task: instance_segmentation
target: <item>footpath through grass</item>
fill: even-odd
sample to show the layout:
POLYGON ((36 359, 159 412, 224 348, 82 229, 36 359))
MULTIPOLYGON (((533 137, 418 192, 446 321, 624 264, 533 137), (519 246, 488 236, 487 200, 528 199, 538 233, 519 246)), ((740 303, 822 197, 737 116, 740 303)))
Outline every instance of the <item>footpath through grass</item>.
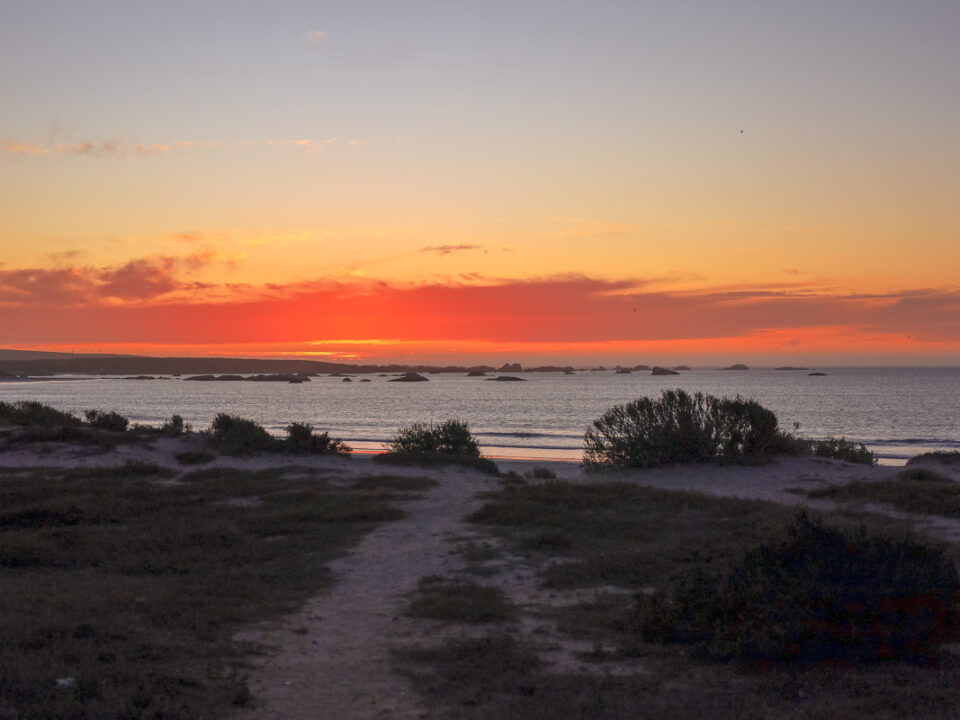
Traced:
MULTIPOLYGON (((885 662, 859 665, 851 662, 824 662, 807 664, 722 662, 707 660, 693 645, 643 642, 632 625, 639 596, 662 590, 697 568, 710 573, 734 566, 749 548, 774 541, 796 517, 796 511, 765 502, 711 497, 694 493, 665 491, 618 483, 574 485, 562 481, 512 485, 487 497, 488 503, 469 519, 502 538, 510 550, 527 557, 556 598, 555 616, 561 635, 586 641, 595 648, 579 657, 590 672, 558 672, 538 658, 539 638, 506 635, 498 628, 479 636, 465 624, 464 636, 399 652, 405 672, 431 702, 445 706, 448 718, 493 718, 622 720, 640 718, 851 718, 955 718, 960 696, 956 683, 960 665, 951 653, 942 651, 926 662, 885 662), (597 588, 595 599, 576 601, 586 588, 597 588)), ((833 515, 827 517, 832 526, 853 527, 865 521, 870 531, 899 533, 904 527, 887 518, 855 518, 833 515)))
POLYGON ((256 649, 231 641, 236 631, 257 621, 290 612, 334 580, 324 563, 344 552, 378 523, 402 518, 403 512, 389 503, 398 482, 370 480, 349 488, 332 486, 320 476, 287 478, 282 471, 198 470, 172 483, 164 469, 142 464, 109 470, 0 470, 0 718, 222 718, 252 701, 244 680, 244 657, 256 649))

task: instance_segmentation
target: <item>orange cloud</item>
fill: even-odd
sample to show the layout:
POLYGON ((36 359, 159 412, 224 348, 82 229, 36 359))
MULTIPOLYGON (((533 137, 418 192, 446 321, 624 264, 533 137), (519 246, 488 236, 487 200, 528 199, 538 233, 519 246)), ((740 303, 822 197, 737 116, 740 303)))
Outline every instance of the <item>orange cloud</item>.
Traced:
POLYGON ((419 252, 424 253, 434 253, 443 256, 456 252, 473 250, 477 249, 481 249, 482 246, 470 244, 463 244, 453 245, 447 244, 445 245, 437 245, 420 248, 419 252))
MULTIPOLYGON (((138 301, 155 300, 176 291, 193 291, 209 286, 188 280, 184 276, 213 262, 219 257, 216 253, 207 251, 179 257, 155 257, 134 259, 118 267, 94 268, 90 267, 34 268, 11 270, 0 269, 0 303, 10 307, 41 307, 57 311, 70 307, 88 308, 104 304, 114 304, 118 301, 138 301)), ((72 259, 73 255, 64 255, 62 259, 72 259)))
MULTIPOLYGON (((812 353, 960 353, 960 293, 954 290, 925 290, 871 295, 819 292, 814 288, 785 286, 683 293, 650 290, 651 284, 570 276, 514 281, 397 286, 375 281, 213 286, 190 280, 190 273, 216 258, 204 256, 134 260, 118 268, 96 269, 0 270, 0 322, 6 343, 148 343, 166 345, 306 344, 341 340, 342 350, 373 357, 388 346, 442 345, 464 348, 550 348, 580 355, 602 348, 607 352, 727 352, 812 353)), ((315 344, 313 352, 328 351, 315 344)))

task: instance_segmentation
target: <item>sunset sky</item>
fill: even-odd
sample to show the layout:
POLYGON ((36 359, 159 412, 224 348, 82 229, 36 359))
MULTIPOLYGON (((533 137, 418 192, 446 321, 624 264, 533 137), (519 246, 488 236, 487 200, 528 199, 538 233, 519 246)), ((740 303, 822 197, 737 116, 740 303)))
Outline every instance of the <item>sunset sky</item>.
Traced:
POLYGON ((329 2, 0 0, 0 348, 181 355, 255 355, 378 362, 553 363, 960 364, 960 42, 960 3, 953 0, 756 0, 596 1, 537 0, 329 2))

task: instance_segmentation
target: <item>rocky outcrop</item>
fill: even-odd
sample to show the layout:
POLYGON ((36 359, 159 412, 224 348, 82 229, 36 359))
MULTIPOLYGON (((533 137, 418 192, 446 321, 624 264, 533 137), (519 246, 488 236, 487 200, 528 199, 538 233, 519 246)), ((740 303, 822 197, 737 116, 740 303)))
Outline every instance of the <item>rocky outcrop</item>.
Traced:
POLYGON ((400 376, 389 380, 387 382, 428 382, 429 379, 415 372, 408 372, 400 376))

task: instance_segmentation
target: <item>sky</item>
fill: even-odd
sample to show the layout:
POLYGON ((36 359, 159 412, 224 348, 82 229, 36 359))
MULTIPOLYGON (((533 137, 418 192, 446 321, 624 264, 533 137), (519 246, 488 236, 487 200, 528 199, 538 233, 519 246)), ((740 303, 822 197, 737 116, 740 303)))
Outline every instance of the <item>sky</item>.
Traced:
POLYGON ((960 364, 960 93, 955 92, 960 4, 953 0, 505 1, 292 1, 0 0, 0 347, 24 349, 313 358, 363 362, 572 364, 960 364))

